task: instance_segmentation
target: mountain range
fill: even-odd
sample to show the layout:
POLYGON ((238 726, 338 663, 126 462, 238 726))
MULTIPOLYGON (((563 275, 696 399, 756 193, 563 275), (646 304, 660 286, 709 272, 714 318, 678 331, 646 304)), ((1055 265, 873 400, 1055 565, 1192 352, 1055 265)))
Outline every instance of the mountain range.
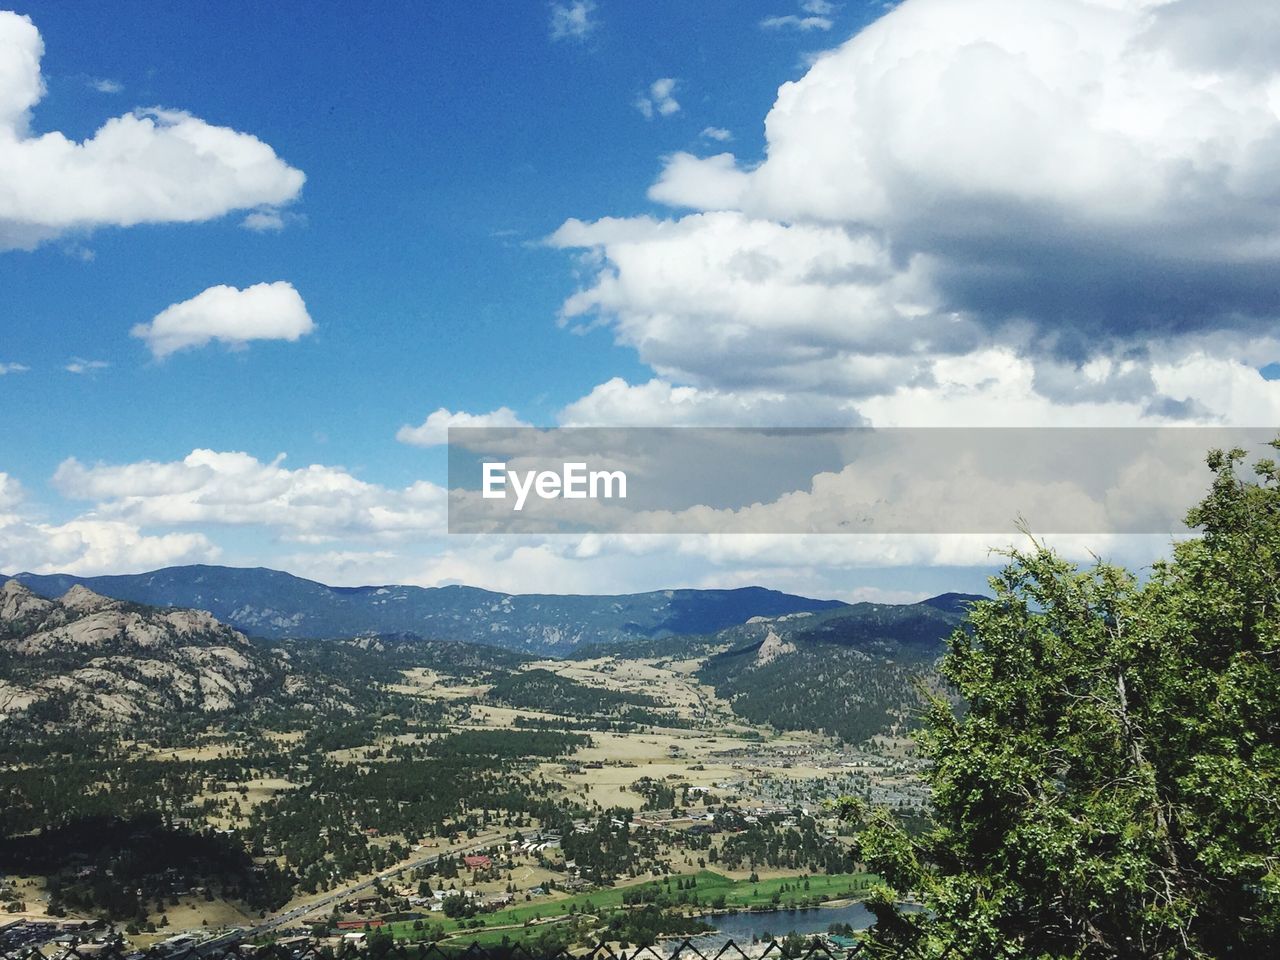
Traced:
POLYGON ((505 594, 467 586, 421 587, 400 585, 333 587, 270 569, 189 564, 140 574, 91 577, 21 573, 12 577, 39 596, 60 597, 77 584, 105 597, 158 607, 190 608, 208 611, 220 621, 250 635, 271 639, 299 638, 318 639, 376 634, 414 634, 427 639, 481 643, 541 655, 563 655, 583 645, 610 645, 631 640, 678 635, 710 634, 755 617, 777 617, 795 613, 815 613, 847 607, 842 601, 811 599, 757 587, 722 590, 681 589, 612 596, 505 594))
POLYGON ((137 575, 91 578, 23 575, 0 582, 0 726, 19 719, 79 727, 252 709, 333 707, 349 711, 357 676, 393 683, 402 669, 425 664, 446 674, 483 675, 499 692, 516 683, 505 700, 562 700, 565 694, 535 684, 544 671, 521 672, 532 656, 696 659, 696 675, 745 718, 781 729, 821 730, 854 741, 908 729, 922 702, 921 689, 942 689, 937 664, 947 637, 964 624, 973 595, 946 594, 913 604, 844 603, 804 598, 762 589, 665 591, 621 596, 506 595, 467 587, 422 588, 398 586, 335 588, 271 570, 192 565, 137 575))

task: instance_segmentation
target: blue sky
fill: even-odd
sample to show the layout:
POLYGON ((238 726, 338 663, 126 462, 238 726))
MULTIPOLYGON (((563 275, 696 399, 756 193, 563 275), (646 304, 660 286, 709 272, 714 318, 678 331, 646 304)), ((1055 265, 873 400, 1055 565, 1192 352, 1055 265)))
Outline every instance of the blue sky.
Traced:
MULTIPOLYGON (((1280 395, 1258 369, 1275 362, 1276 161, 1260 148, 1280 127, 1264 92, 1277 67, 1267 45, 1227 67, 1199 37, 1198 3, 976 0, 960 15, 945 3, 703 2, 273 4, 125 2, 20 4, 0 35, 0 78, 36 76, 29 54, 40 42, 43 95, 0 105, 26 147, 51 136, 90 142, 107 121, 157 107, 188 113, 198 137, 217 127, 240 139, 213 147, 215 162, 173 156, 168 120, 158 120, 144 164, 123 151, 101 183, 91 157, 46 164, 17 153, 7 200, 0 189, 0 247, 0 439, 0 566, 98 573, 200 559, 282 566, 332 581, 478 582, 495 588, 605 590, 755 581, 822 594, 893 596, 981 583, 985 553, 866 545, 821 559, 800 548, 451 542, 440 534, 432 484, 443 483, 444 451, 395 439, 436 411, 485 415, 504 408, 526 423, 898 424, 1276 422, 1280 395), (195 340, 166 355, 131 330, 208 290, 284 282, 302 299, 293 335, 195 340), (257 182, 234 170, 253 143, 270 149, 257 182), (1208 105, 1190 99, 1211 70, 1223 75, 1208 105), (194 450, 246 455, 250 461, 186 462, 194 450), (130 183, 128 197, 101 199, 117 179, 130 183), (261 481, 261 499, 225 505, 261 481), (1084 68, 1077 49, 1102 52, 1084 68), (271 229, 245 228, 254 213, 271 229)), ((1268 36, 1253 3, 1234 3, 1217 27, 1268 36)))
POLYGON ((253 234, 229 216, 213 222, 104 230, 0 258, 0 282, 6 291, 5 359, 33 367, 29 375, 0 382, 18 456, 5 466, 36 488, 65 456, 110 460, 167 459, 198 445, 310 460, 336 458, 378 481, 398 483, 439 461, 388 442, 399 425, 440 406, 487 409, 507 403, 542 421, 600 380, 600 371, 636 376, 641 366, 606 335, 574 336, 556 326, 558 305, 574 288, 566 257, 537 243, 567 218, 649 210, 644 191, 665 152, 696 147, 706 125, 729 127, 749 150, 759 150, 761 117, 780 81, 794 77, 810 36, 762 32, 754 22, 777 5, 715 4, 616 5, 584 41, 551 41, 545 4, 386 4, 358 11, 347 4, 319 5, 306 17, 285 5, 128 3, 110 12, 57 3, 24 6, 44 37, 47 94, 34 113, 34 127, 86 138, 107 118, 136 106, 165 105, 256 135, 308 178, 301 199, 289 208, 300 219, 279 233, 253 234), (298 345, 263 344, 242 353, 215 348, 154 363, 128 329, 213 284, 244 285, 287 278, 301 292, 318 330, 298 345), (678 75, 684 109, 660 122, 646 121, 632 102, 658 76, 678 75), (112 368, 77 378, 60 369, 74 357, 106 361, 112 368), (119 82, 120 93, 97 93, 88 78, 119 82))

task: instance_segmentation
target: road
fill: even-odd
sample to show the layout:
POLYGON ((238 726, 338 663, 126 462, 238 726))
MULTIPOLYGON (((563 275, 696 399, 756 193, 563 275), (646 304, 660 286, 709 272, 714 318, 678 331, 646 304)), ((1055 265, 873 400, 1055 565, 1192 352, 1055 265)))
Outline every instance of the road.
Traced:
POLYGON ((482 851, 505 838, 501 833, 477 836, 465 847, 448 848, 428 856, 402 862, 369 878, 332 891, 319 898, 264 919, 251 927, 239 929, 202 942, 194 948, 198 953, 205 954, 234 943, 253 939, 272 932, 325 909, 373 887, 377 882, 389 880, 407 871, 437 864, 442 857, 453 857, 482 851))

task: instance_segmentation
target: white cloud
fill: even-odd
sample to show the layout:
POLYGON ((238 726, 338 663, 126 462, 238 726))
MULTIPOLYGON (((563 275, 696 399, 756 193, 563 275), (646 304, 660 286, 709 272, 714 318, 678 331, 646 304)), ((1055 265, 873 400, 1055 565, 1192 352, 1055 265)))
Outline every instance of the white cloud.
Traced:
POLYGON ((89 139, 76 143, 57 131, 31 136, 30 114, 45 92, 40 65, 45 45, 30 18, 0 11, 0 181, 11 188, 0 192, 0 249, 27 249, 69 232, 84 232, 106 226, 130 226, 142 223, 198 222, 217 218, 233 210, 282 205, 296 199, 306 178, 255 136, 207 123, 180 110, 149 108, 110 119, 89 139))
POLYGON ((713 140, 719 142, 727 142, 732 140, 733 136, 731 131, 725 128, 709 126, 702 130, 700 136, 704 139, 713 140))
MULTIPOLYGON (((565 321, 607 325, 655 371, 667 392, 610 381, 569 407, 566 417, 636 417, 635 409, 706 410, 711 423, 735 404, 745 410, 773 391, 812 396, 817 417, 852 407, 874 423, 1081 423, 1257 422, 1256 410, 1274 410, 1280 390, 1255 369, 1280 357, 1274 334, 1280 291, 1280 22, 1271 3, 1123 0, 905 0, 851 40, 817 59, 801 80, 783 84, 765 122, 764 160, 672 153, 649 191, 650 200, 702 212, 662 221, 647 217, 566 222, 551 243, 586 252, 587 282, 563 304, 565 321)), ((815 1, 801 6, 804 16, 831 17, 834 5, 815 1)))
MULTIPOLYGON (((13 512, 22 501, 20 489, 0 479, 0 550, 5 570, 89 574, 141 571, 171 564, 216 561, 224 554, 208 535, 221 525, 266 532, 293 546, 289 553, 253 556, 253 560, 336 584, 411 583, 427 586, 462 583, 515 592, 608 593, 683 586, 726 587, 757 583, 810 595, 862 599, 859 571, 874 568, 995 565, 991 545, 1002 538, 973 535, 804 536, 768 534, 714 535, 627 534, 537 537, 533 536, 443 537, 445 491, 425 483, 396 491, 358 481, 340 468, 316 465, 292 471, 242 454, 195 451, 183 460, 88 467, 69 459, 55 474, 55 486, 68 497, 98 500, 92 511, 65 523, 51 523, 13 512), (171 529, 203 525, 201 532, 171 529)), ((1052 541, 1072 556, 1088 562, 1091 550, 1130 565, 1144 564, 1167 549, 1168 537, 1057 537, 1052 541)))
POLYGON ((419 426, 402 425, 397 432, 396 439, 402 443, 423 447, 442 445, 448 442, 448 428, 453 427, 484 428, 516 428, 529 426, 510 409, 504 406, 487 413, 473 414, 461 411, 452 412, 442 407, 433 412, 419 426))
POLYGON ((0 471, 0 559, 0 572, 68 573, 84 575, 111 573, 139 572, 170 564, 214 560, 218 555, 218 549, 201 533, 171 533, 148 535, 132 524, 83 516, 64 523, 52 523, 18 512, 27 499, 15 478, 0 471))
POLYGON ((0 526, 0 539, 7 557, 27 571, 37 573, 64 573, 84 575, 142 572, 176 564, 216 561, 221 553, 202 533, 169 533, 147 536, 135 526, 125 523, 80 518, 61 524, 11 524, 0 526))
POLYGON ((1205 36, 1180 14, 1203 3, 1164 4, 1127 0, 987 0, 959 5, 943 0, 907 0, 813 66, 801 80, 783 85, 766 121, 768 156, 752 173, 752 187, 743 208, 757 215, 870 225, 891 232, 895 243, 944 254, 962 268, 970 261, 1051 270, 1053 253, 1072 258, 1060 270, 1106 270, 1120 278, 1133 266, 1129 257, 1152 257, 1188 276, 1240 268, 1276 256, 1280 245, 1280 182, 1277 177, 1280 102, 1276 90, 1280 25, 1267 4, 1244 0, 1213 5, 1218 46, 1227 40, 1259 51, 1271 39, 1269 59, 1204 61, 1205 36))
POLYGON ((700 158, 686 152, 677 152, 665 158, 662 172, 658 181, 649 188, 648 195, 651 200, 673 207, 688 207, 703 210, 734 210, 740 207, 751 183, 750 174, 738 168, 733 155, 726 153, 700 158))
POLYGON ((850 234, 836 226, 784 224, 724 212, 691 215, 678 221, 660 222, 642 218, 566 223, 549 239, 554 246, 596 249, 604 263, 590 284, 563 304, 567 319, 596 315, 610 319, 619 341, 636 349, 641 359, 668 380, 722 390, 796 390, 852 397, 882 393, 925 373, 928 351, 964 349, 977 334, 970 323, 938 312, 931 287, 917 267, 899 265, 874 238, 850 234))
POLYGON ((272 562, 291 573, 333 586, 362 586, 372 584, 405 583, 404 578, 411 568, 405 557, 388 550, 361 551, 355 550, 330 550, 314 552, 300 552, 282 556, 272 562))
POLYGON ((23 364, 14 362, 0 362, 0 376, 16 373, 29 372, 29 367, 23 364))
POLYGON ((772 15, 761 20, 759 25, 763 29, 792 29, 803 32, 815 30, 828 31, 833 27, 832 15, 838 10, 837 5, 826 0, 801 0, 799 7, 802 14, 772 15))
POLYGON ((15 478, 4 472, 0 472, 0 510, 6 510, 17 506, 25 497, 21 484, 15 478))
POLYGON ((342 540, 399 540, 429 533, 442 533, 445 525, 445 490, 423 480, 397 490, 362 481, 340 467, 314 464, 291 471, 283 465, 283 456, 264 463, 246 453, 197 449, 180 461, 85 466, 73 457, 61 463, 54 476, 54 485, 65 497, 96 502, 95 515, 147 527, 207 524, 258 527, 275 531, 284 539, 318 544, 342 540))
POLYGON ((604 426, 785 426, 803 423, 809 426, 858 426, 864 421, 851 402, 820 395, 791 392, 702 390, 689 386, 676 386, 656 378, 643 384, 631 385, 618 376, 592 389, 589 394, 565 407, 559 417, 561 425, 568 427, 604 426))
POLYGON ((130 334, 145 341, 154 356, 162 358, 181 350, 202 347, 215 340, 239 350, 253 340, 281 340, 293 342, 313 331, 314 324, 301 297, 290 283, 283 281, 256 284, 242 290, 226 285, 212 286, 191 299, 167 307, 149 323, 135 325, 130 334))
POLYGON ((90 88, 100 93, 107 94, 117 94, 122 93, 124 89, 124 85, 118 81, 104 78, 89 78, 87 83, 90 88))
POLYGON ((592 0, 571 0, 571 2, 552 2, 550 9, 550 35, 552 40, 568 40, 583 41, 598 27, 598 21, 595 17, 596 5, 592 0))
POLYGON ((240 223, 243 228, 256 232, 279 232, 284 228, 285 224, 284 218, 280 211, 272 208, 265 208, 260 210, 256 210, 247 215, 240 223))
MULTIPOLYGON (((897 535, 893 536, 738 534, 729 535, 593 534, 580 537, 452 537, 439 551, 426 558, 406 556, 390 561, 367 579, 357 574, 350 582, 400 582, 431 586, 461 583, 515 593, 621 593, 684 586, 727 588, 761 584, 806 596, 908 602, 919 596, 896 591, 887 594, 857 585, 862 571, 875 568, 964 567, 997 568, 1002 560, 992 549, 1014 545, 1014 539, 972 535, 897 535)), ((1168 536, 1134 537, 1052 537, 1050 543, 1078 562, 1091 563, 1094 551, 1112 561, 1139 567, 1168 552, 1168 536)), ((307 567, 319 579, 342 576, 341 560, 329 571, 320 562, 307 567)), ((939 591, 955 584, 944 580, 939 591)))
POLYGON ((656 116, 667 117, 679 112, 681 108, 673 95, 678 82, 675 78, 666 77, 657 79, 650 85, 646 93, 639 96, 636 102, 636 107, 646 119, 651 119, 656 116))
POLYGON ((814 30, 828 31, 832 28, 833 22, 830 18, 823 16, 802 16, 791 14, 793 15, 775 15, 764 18, 760 21, 760 27, 764 29, 779 29, 788 28, 804 32, 814 30))
POLYGON ((67 372, 78 375, 89 373, 98 370, 106 369, 110 367, 110 363, 107 361, 92 359, 87 359, 75 357, 62 368, 67 372))

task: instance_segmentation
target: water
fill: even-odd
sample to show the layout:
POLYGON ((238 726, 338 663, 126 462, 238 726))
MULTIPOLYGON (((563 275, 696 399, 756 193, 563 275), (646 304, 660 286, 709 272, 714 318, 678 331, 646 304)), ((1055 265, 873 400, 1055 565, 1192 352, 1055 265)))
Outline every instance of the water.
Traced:
POLYGON ((704 921, 716 927, 716 932, 707 936, 749 942, 753 937, 762 937, 766 931, 779 938, 792 931, 802 934, 826 933, 832 923, 846 923, 856 930, 866 929, 874 924, 876 918, 860 901, 839 906, 814 908, 805 910, 784 910, 769 912, 737 912, 705 917, 704 921))

